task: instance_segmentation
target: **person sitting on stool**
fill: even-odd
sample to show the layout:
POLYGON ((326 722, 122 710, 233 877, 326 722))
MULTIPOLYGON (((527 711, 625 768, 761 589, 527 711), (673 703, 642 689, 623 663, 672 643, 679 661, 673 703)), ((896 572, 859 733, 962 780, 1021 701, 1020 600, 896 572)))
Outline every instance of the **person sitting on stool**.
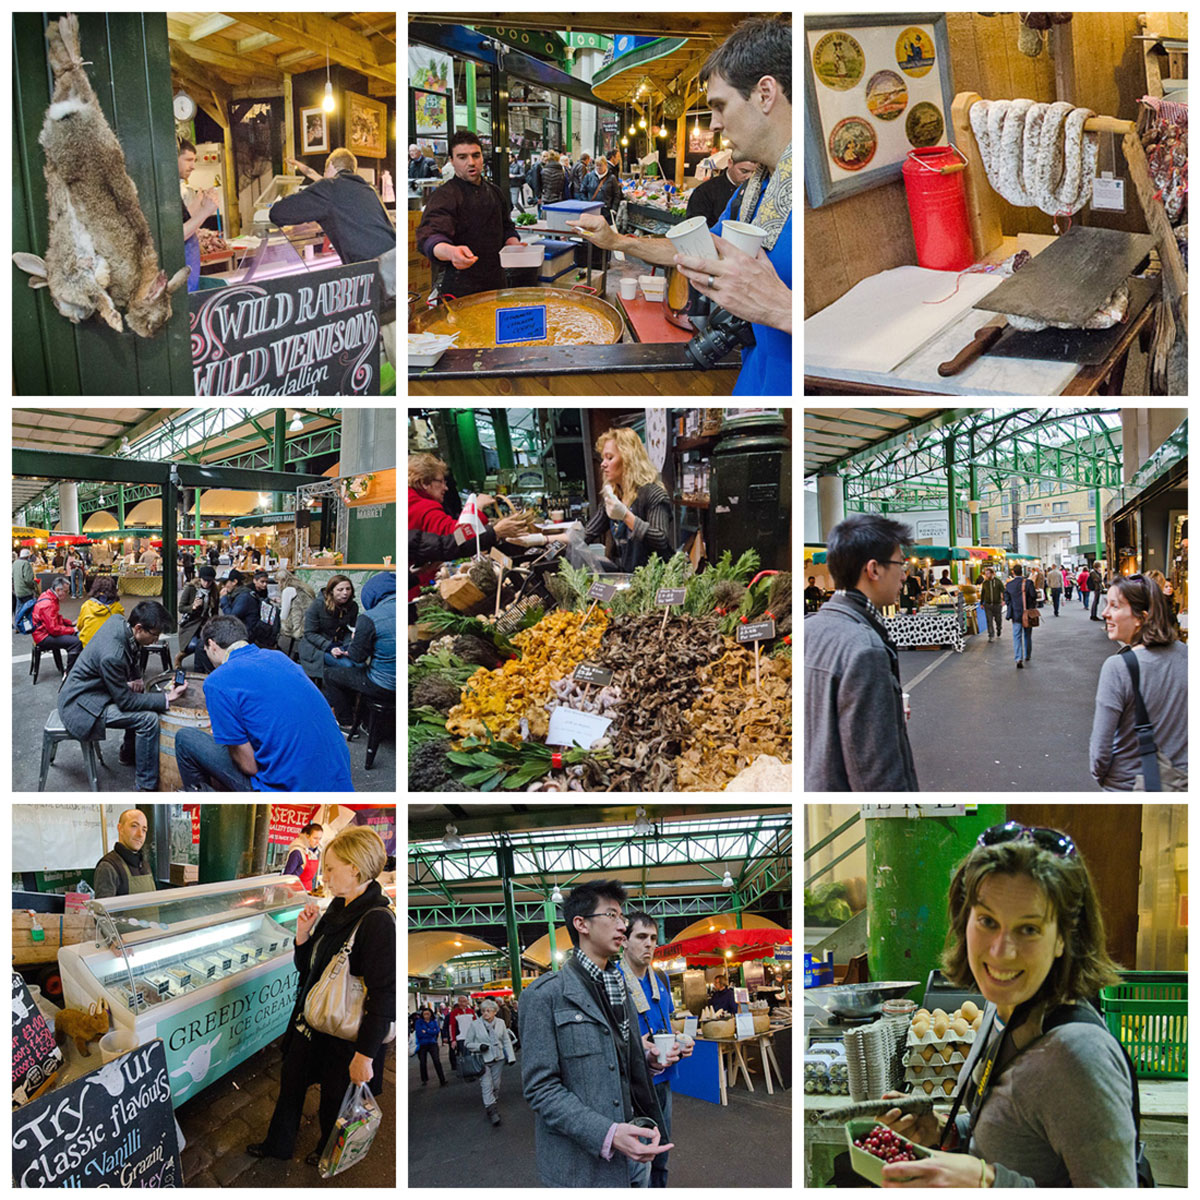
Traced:
POLYGON ((61 616, 60 604, 69 594, 70 584, 66 576, 59 576, 54 579, 52 586, 40 596, 32 610, 33 636, 34 643, 43 652, 58 650, 66 650, 68 654, 65 673, 69 673, 84 648, 79 638, 74 624, 61 616))
POLYGON ((245 625, 235 617, 223 615, 210 619, 201 630, 202 644, 215 669, 204 684, 212 734, 188 727, 176 733, 176 759, 184 790, 269 791, 353 791, 348 750, 324 698, 306 677, 302 668, 282 654, 249 644, 245 625))

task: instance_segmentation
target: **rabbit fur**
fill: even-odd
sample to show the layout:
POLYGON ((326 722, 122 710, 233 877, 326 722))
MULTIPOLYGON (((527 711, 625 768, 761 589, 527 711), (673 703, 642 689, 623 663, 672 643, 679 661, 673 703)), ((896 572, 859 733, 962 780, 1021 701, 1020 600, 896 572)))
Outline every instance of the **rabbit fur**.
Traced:
POLYGON ((74 324, 97 315, 115 331, 122 331, 125 323, 142 338, 153 337, 171 317, 171 295, 186 284, 189 269, 183 268, 169 280, 159 266, 149 226, 139 204, 136 186, 127 173, 122 148, 105 118, 88 79, 80 53, 78 19, 71 13, 47 25, 48 57, 56 83, 39 138, 46 157, 44 170, 49 211, 49 244, 44 261, 33 254, 13 254, 17 266, 31 274, 30 287, 48 287, 54 306, 74 324))
POLYGON ((77 1051, 84 1057, 90 1057, 89 1043, 108 1032, 110 1023, 110 1015, 107 1005, 93 1003, 86 1012, 80 1009, 65 1008, 58 1013, 55 1019, 55 1042, 60 1046, 70 1039, 74 1041, 77 1051))

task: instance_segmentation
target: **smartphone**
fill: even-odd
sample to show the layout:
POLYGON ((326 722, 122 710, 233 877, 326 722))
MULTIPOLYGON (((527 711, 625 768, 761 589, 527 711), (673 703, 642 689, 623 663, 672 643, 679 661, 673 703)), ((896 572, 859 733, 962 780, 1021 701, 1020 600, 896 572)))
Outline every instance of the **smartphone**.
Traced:
POLYGON ((176 686, 185 685, 187 681, 186 677, 186 673, 184 669, 181 668, 176 671, 174 678, 174 682, 176 686))

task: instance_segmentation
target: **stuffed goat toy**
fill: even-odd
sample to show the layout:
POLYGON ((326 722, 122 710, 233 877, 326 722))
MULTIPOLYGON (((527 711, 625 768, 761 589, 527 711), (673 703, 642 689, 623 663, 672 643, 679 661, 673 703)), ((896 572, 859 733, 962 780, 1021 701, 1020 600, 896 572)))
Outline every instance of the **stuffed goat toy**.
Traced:
POLYGON ((47 158, 44 169, 49 209, 49 243, 45 260, 30 254, 14 253, 15 265, 31 274, 30 287, 48 287, 56 309, 75 324, 98 314, 114 331, 123 331, 122 310, 130 328, 141 337, 153 337, 171 317, 171 295, 186 284, 188 268, 181 269, 170 281, 159 266, 148 222, 139 205, 136 186, 127 174, 122 149, 104 116, 86 74, 80 52, 77 16, 68 14, 47 26, 48 54, 56 84, 39 139, 47 158))

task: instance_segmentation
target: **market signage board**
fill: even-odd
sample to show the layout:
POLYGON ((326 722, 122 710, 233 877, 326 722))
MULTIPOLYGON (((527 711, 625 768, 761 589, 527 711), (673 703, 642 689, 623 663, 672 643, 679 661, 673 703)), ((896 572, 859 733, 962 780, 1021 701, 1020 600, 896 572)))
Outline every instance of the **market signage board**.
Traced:
POLYGON ((745 643, 771 639, 775 637, 775 620, 763 620, 738 624, 736 640, 739 643, 745 643))
POLYGON ((546 340, 547 332, 547 305, 539 305, 503 308, 498 308, 495 313, 495 341, 497 346, 515 342, 538 341, 546 340))
POLYGON ((505 570, 511 570, 513 566, 513 559, 505 555, 494 546, 488 553, 493 562, 497 563, 505 570))
POLYGON ((551 712, 546 744, 551 745, 574 745, 585 749, 589 748, 604 735, 612 719, 571 709, 564 706, 558 706, 551 712))
POLYGON ((573 675, 573 680, 580 683, 597 685, 602 687, 610 684, 613 676, 612 670, 585 663, 578 665, 573 675))
POLYGON ((12 1131, 12 1167, 14 1183, 23 1188, 156 1188, 184 1186, 163 1041, 156 1039, 47 1094, 14 1111, 12 1131))
POLYGON ((685 602, 686 592, 686 588, 659 588, 656 593, 656 605, 681 605, 685 602))
POLYGON ((261 280, 193 294, 190 318, 195 396, 379 395, 379 366, 381 282, 376 262, 367 261, 316 273, 261 280))
POLYGON ((606 584, 599 582, 592 584, 587 594, 588 599, 599 601, 601 603, 606 603, 610 602, 615 594, 616 588, 616 584, 606 584))
POLYGON ((37 1007, 22 976, 16 972, 12 972, 12 1049, 13 1099, 15 1104, 23 1104, 62 1066, 63 1060, 47 1022, 37 1007))
POLYGON ((191 1097, 285 1032, 296 997, 299 978, 290 953, 277 958, 277 967, 243 983, 237 983, 172 1016, 158 1019, 155 1030, 165 1045, 173 1098, 177 1103, 191 1097))
POLYGON ((271 804, 270 809, 268 843, 276 845, 290 845, 299 835, 304 826, 313 821, 320 807, 319 805, 293 805, 271 804))

